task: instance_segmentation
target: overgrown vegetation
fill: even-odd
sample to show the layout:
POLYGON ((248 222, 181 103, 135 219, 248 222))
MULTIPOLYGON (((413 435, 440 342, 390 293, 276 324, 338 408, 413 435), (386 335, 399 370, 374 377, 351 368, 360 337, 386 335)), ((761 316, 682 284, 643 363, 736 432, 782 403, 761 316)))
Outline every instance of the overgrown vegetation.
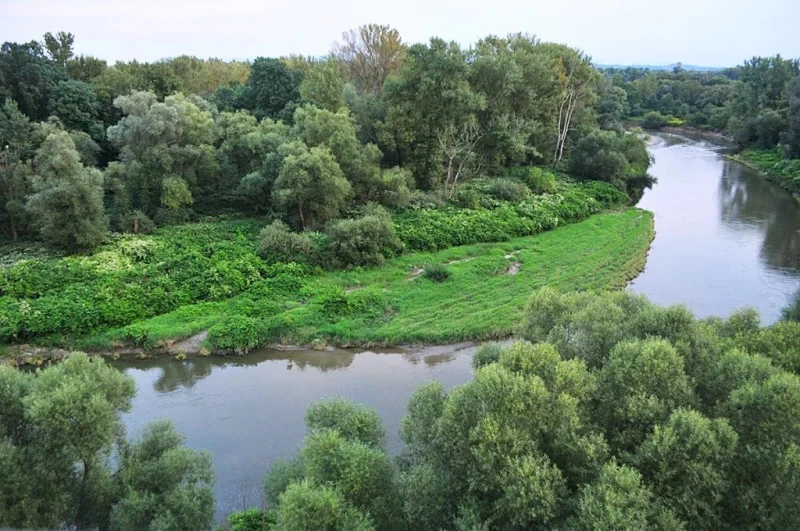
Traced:
POLYGON ((381 529, 463 528, 686 529, 754 528, 779 530, 800 520, 794 497, 800 478, 800 380, 796 372, 800 366, 800 323, 784 322, 761 329, 757 313, 745 309, 726 319, 696 320, 684 306, 661 308, 630 292, 569 294, 545 288, 533 296, 519 325, 521 340, 509 346, 486 345, 474 356, 475 379, 448 392, 437 382, 421 386, 410 400, 400 430, 406 447, 398 458, 390 457, 384 445, 381 419, 364 408, 341 400, 313 404, 306 415, 309 433, 296 459, 273 466, 265 482, 267 529, 307 529, 324 522, 334 528, 381 529))
POLYGON ((652 214, 634 209, 592 217, 585 221, 531 237, 517 238, 504 243, 463 246, 430 253, 411 253, 386 261, 381 267, 310 275, 308 268, 294 264, 273 268, 271 277, 257 282, 236 297, 216 302, 203 302, 81 339, 76 347, 107 349, 131 336, 132 331, 151 345, 188 337, 210 327, 208 337, 211 349, 233 353, 269 343, 308 344, 320 342, 345 346, 372 344, 390 345, 419 342, 438 343, 468 339, 506 337, 511 335, 531 290, 547 285, 565 290, 620 289, 643 268, 653 231, 652 214), (446 282, 431 282, 421 276, 425 268, 443 265, 452 275, 446 282), (506 272, 513 263, 519 263, 519 272, 513 276, 506 272))
POLYGON ((213 476, 210 455, 183 447, 183 438, 168 421, 160 421, 149 425, 137 440, 126 440, 120 415, 130 409, 135 390, 133 380, 97 358, 75 353, 59 364, 34 373, 0 365, 0 476, 0 525, 16 528, 56 528, 136 530, 145 529, 209 529, 212 523, 214 506, 213 476))

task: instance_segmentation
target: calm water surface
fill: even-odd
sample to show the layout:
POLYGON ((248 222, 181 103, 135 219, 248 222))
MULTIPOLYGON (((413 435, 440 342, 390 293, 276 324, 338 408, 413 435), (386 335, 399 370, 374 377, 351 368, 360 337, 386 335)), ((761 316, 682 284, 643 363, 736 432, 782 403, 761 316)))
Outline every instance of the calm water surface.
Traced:
POLYGON ((390 451, 396 452, 400 450, 399 427, 408 400, 418 385, 433 380, 441 381, 447 388, 467 382, 472 377, 471 362, 474 347, 465 344, 445 347, 432 347, 417 351, 399 350, 376 352, 337 351, 329 352, 307 351, 254 353, 238 358, 200 358, 181 362, 168 358, 141 361, 135 360, 113 362, 116 366, 135 379, 137 390, 132 409, 123 419, 129 435, 138 435, 145 425, 159 418, 169 418, 186 438, 189 447, 211 451, 216 477, 217 512, 220 517, 240 508, 260 505, 260 487, 268 467, 275 459, 294 457, 305 435, 304 413, 309 404, 318 399, 343 396, 376 409, 386 424, 390 451))
POLYGON ((653 301, 660 304, 684 303, 700 317, 715 315, 725 316, 744 306, 756 308, 761 314, 764 323, 772 323, 780 317, 780 310, 789 303, 800 284, 800 209, 789 194, 746 167, 722 158, 714 145, 671 135, 656 138, 649 150, 656 160, 650 171, 659 182, 644 195, 638 206, 654 212, 656 233, 644 272, 629 285, 629 289, 646 294, 653 301))
MULTIPOLYGON (((134 378, 138 391, 131 412, 123 417, 130 435, 137 435, 146 424, 161 417, 172 420, 193 448, 210 450, 216 473, 217 513, 220 518, 232 511, 260 504, 260 484, 273 460, 295 456, 305 434, 303 414, 313 400, 341 395, 376 409, 386 424, 390 451, 400 450, 398 430, 408 399, 419 384, 436 379, 449 388, 466 382, 472 377, 471 360, 474 348, 467 344, 414 351, 400 350, 376 352, 334 351, 261 352, 238 358, 203 358, 181 362, 170 359, 116 362, 116 366, 134 378)), ((666 135, 657 139, 650 149, 656 160, 652 170, 659 183, 641 199, 640 206, 655 213, 656 234, 644 273, 629 285, 631 290, 644 293, 660 304, 685 303, 699 316, 726 315, 743 306, 756 307, 766 322, 773 322, 800 284, 800 211, 789 195, 749 170, 721 158, 713 145, 666 135)))

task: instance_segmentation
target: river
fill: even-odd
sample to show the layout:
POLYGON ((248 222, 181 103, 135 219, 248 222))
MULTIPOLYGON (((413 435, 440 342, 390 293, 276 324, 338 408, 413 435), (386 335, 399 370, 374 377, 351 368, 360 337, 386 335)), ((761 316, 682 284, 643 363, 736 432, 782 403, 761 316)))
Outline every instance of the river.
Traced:
MULTIPOLYGON (((192 447, 211 451, 216 475, 217 514, 220 518, 234 510, 259 505, 261 482, 272 461, 296 455, 305 434, 303 415, 308 405, 318 399, 340 395, 376 409, 386 423, 389 449, 396 453, 401 447, 397 431, 408 400, 419 383, 438 379, 448 388, 468 381, 472 377, 471 360, 474 348, 467 344, 414 350, 398 350, 374 352, 336 351, 259 352, 238 358, 199 358, 181 362, 170 359, 113 362, 134 379, 138 388, 132 411, 123 417, 129 434, 137 435, 146 424, 158 418, 170 418, 192 447)), ((661 304, 686 303, 698 316, 726 315, 743 306, 757 307, 766 323, 773 322, 800 284, 800 210, 786 193, 743 166, 724 160, 712 144, 663 134, 649 147, 656 160, 651 172, 658 178, 658 184, 644 195, 639 206, 655 213, 656 234, 644 273, 628 286, 661 304)))
POLYGON ((770 324, 779 319, 781 309, 788 304, 800 285, 800 210, 791 195, 745 166, 725 159, 720 154, 720 146, 673 135, 659 135, 648 149, 656 159, 649 171, 659 182, 644 194, 638 206, 654 213, 656 236, 651 247, 644 272, 629 285, 629 289, 646 294, 654 303, 665 304, 685 303, 699 318, 714 315, 727 316, 746 305, 759 311, 765 324, 770 324))

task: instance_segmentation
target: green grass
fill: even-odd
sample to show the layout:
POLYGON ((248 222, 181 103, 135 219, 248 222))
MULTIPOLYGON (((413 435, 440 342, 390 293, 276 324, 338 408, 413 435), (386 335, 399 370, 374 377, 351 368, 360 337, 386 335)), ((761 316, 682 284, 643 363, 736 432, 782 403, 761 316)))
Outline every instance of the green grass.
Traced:
POLYGON ((210 326, 210 336, 225 337, 226 344, 237 343, 229 325, 241 316, 243 321, 263 323, 258 332, 264 343, 271 342, 302 344, 322 341, 338 345, 387 345, 418 342, 438 343, 461 340, 505 337, 512 333, 531 292, 545 285, 562 290, 587 290, 620 289, 642 270, 653 233, 652 214, 635 208, 623 211, 596 215, 584 221, 534 236, 518 238, 502 243, 469 245, 428 253, 413 253, 388 261, 381 267, 323 274, 307 277, 280 276, 263 282, 230 299, 184 306, 175 311, 83 339, 74 346, 82 348, 104 348, 137 335, 146 337, 146 343, 186 338, 210 326), (452 276, 443 282, 434 282, 415 272, 432 264, 446 265, 452 276), (513 262, 520 262, 518 275, 508 275, 507 269, 513 262))

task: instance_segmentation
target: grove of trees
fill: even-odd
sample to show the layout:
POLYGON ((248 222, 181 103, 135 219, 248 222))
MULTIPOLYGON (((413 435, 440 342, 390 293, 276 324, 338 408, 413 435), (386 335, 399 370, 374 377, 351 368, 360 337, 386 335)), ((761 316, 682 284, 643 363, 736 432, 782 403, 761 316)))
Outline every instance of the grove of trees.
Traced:
POLYGON ((192 220, 205 214, 266 215, 299 231, 327 231, 329 224, 358 215, 371 202, 393 210, 436 206, 455 199, 462 184, 471 180, 504 178, 527 166, 553 166, 580 179, 604 180, 634 194, 650 183, 642 140, 618 130, 620 115, 603 101, 609 85, 583 52, 560 44, 546 43, 526 34, 487 37, 468 48, 436 38, 410 46, 389 26, 368 25, 345 33, 327 57, 257 58, 251 63, 181 56, 152 63, 121 62, 111 65, 91 56, 74 56, 72 33, 45 34, 43 42, 4 43, 0 53, 0 234, 11 240, 38 240, 71 253, 92 250, 111 232, 151 231, 155 226, 192 220))
POLYGON ((234 529, 621 529, 788 529, 800 522, 796 491, 800 483, 800 324, 786 321, 761 329, 757 313, 745 309, 725 319, 696 320, 684 306, 659 307, 632 293, 559 293, 545 288, 533 295, 519 329, 520 340, 508 346, 484 345, 474 356, 475 379, 448 392, 437 381, 420 387, 410 400, 400 429, 405 448, 397 458, 387 454, 383 423, 373 410, 339 399, 313 404, 306 413, 308 436, 296 458, 273 465, 265 481, 266 510, 233 515, 234 529))

